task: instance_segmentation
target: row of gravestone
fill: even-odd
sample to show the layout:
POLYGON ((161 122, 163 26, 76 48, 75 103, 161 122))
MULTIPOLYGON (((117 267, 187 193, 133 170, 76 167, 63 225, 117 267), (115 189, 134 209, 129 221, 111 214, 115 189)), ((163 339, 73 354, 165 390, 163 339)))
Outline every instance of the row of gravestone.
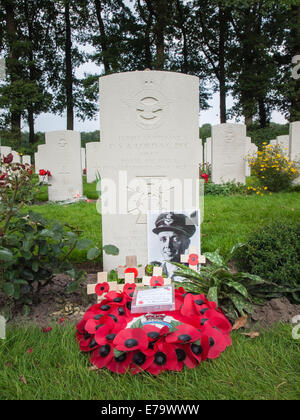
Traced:
MULTIPOLYGON (((199 209, 200 196, 199 183, 199 166, 203 161, 199 137, 199 77, 177 73, 156 71, 136 71, 109 75, 100 78, 100 118, 101 142, 86 144, 88 181, 92 181, 97 170, 101 176, 102 235, 104 244, 113 244, 121 250, 117 257, 104 254, 103 259, 105 271, 109 271, 122 263, 128 255, 136 255, 142 265, 148 264, 147 215, 149 209, 162 212, 183 211, 193 211, 199 209)), ((49 201, 63 201, 82 194, 82 170, 86 165, 82 161, 82 151, 79 133, 71 131, 56 131, 46 134, 46 145, 40 146, 36 159, 36 168, 50 171, 52 175, 49 188, 49 201)), ((246 126, 237 124, 222 124, 212 127, 211 153, 213 182, 218 183, 229 180, 245 182, 245 156, 252 147, 246 136, 246 126)), ((300 123, 292 123, 291 128, 291 153, 293 158, 300 153, 300 123)), ((172 223, 172 218, 165 218, 166 222, 172 223)), ((201 253, 200 243, 198 253, 201 253)))
POLYGON ((13 150, 12 149, 11 147, 3 146, 1 146, 0 149, 0 153, 1 157, 5 157, 11 154, 13 155, 13 159, 12 163, 21 163, 31 165, 31 156, 29 155, 22 155, 22 156, 17 152, 13 150))

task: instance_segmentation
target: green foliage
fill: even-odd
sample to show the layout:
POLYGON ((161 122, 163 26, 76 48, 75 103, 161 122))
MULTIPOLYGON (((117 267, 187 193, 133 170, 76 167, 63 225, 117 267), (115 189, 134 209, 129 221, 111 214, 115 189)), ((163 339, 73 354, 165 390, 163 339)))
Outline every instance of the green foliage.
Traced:
POLYGON ((278 192, 287 189, 292 185, 292 181, 300 175, 299 167, 298 169, 296 162, 292 161, 285 155, 288 153, 279 146, 268 145, 265 141, 263 144, 262 150, 257 152, 255 155, 249 157, 249 163, 253 175, 256 176, 262 186, 267 188, 265 189, 272 192, 278 192))
MULTIPOLYGON (((28 306, 38 297, 40 289, 52 281, 54 274, 63 272, 69 275, 73 280, 68 287, 68 291, 75 290, 84 275, 84 271, 77 271, 74 267, 69 258, 73 250, 87 250, 93 245, 89 239, 81 239, 82 233, 78 227, 74 228, 68 224, 63 224, 56 221, 49 221, 40 214, 31 211, 23 212, 22 209, 25 203, 29 203, 33 197, 34 177, 32 173, 32 168, 28 165, 14 164, 10 162, 13 156, 8 156, 1 164, 2 172, 0 186, 0 288, 8 298, 8 306, 12 306, 17 302, 28 306)), ((116 251, 109 248, 110 252, 116 251)))
POLYGON ((251 139, 251 141, 255 144, 261 149, 264 142, 268 142, 275 139, 279 136, 284 135, 289 135, 289 125, 287 124, 284 125, 271 122, 266 128, 261 128, 259 124, 255 123, 248 127, 247 134, 251 139))
POLYGON ((181 269, 177 270, 175 274, 186 279, 183 286, 189 291, 200 294, 205 294, 209 300, 216 302, 218 306, 222 309, 231 320, 235 320, 237 317, 242 316, 253 311, 253 304, 252 289, 266 283, 261 277, 247 273, 241 272, 233 273, 228 265, 234 254, 244 244, 236 244, 224 259, 220 254, 219 249, 211 253, 204 253, 210 264, 206 266, 202 266, 200 272, 191 269, 179 263, 172 263, 181 269))
POLYGON ((235 259, 240 269, 246 270, 254 275, 258 275, 273 283, 271 286, 266 285, 255 291, 255 295, 262 298, 273 298, 282 296, 286 296, 293 302, 300 303, 300 223, 292 223, 285 221, 276 221, 256 230, 250 237, 248 241, 243 248, 239 249, 236 254, 235 259))
POLYGON ((222 184, 214 184, 210 182, 208 182, 205 186, 205 195, 224 196, 239 195, 237 194, 244 195, 247 193, 247 187, 243 184, 239 183, 229 182, 222 184))

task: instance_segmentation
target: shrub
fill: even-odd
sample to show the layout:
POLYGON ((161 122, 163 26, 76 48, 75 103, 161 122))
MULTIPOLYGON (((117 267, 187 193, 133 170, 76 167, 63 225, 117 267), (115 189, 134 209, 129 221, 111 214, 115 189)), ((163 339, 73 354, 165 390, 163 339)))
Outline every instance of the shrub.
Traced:
POLYGON ((248 271, 254 275, 258 275, 269 282, 273 282, 271 286, 265 286, 256 291, 256 296, 264 298, 271 298, 283 296, 287 297, 292 301, 299 303, 300 299, 300 223, 294 224, 283 222, 273 222, 254 232, 245 246, 237 251, 235 258, 239 268, 248 271))
POLYGON ((12 155, 8 155, 0 164, 1 169, 0 178, 0 288, 6 296, 8 301, 8 310, 16 303, 24 304, 26 309, 33 301, 33 297, 37 298, 41 288, 52 281, 54 274, 64 272, 68 274, 74 281, 69 285, 70 291, 77 286, 84 273, 83 271, 77 271, 69 260, 69 256, 75 248, 81 250, 88 249, 92 245, 91 241, 80 239, 81 233, 77 228, 55 222, 50 222, 39 214, 30 211, 26 213, 22 212, 22 207, 33 199, 34 177, 31 166, 12 163, 12 155))
POLYGON ((256 176, 262 186, 267 188, 270 192, 276 192, 284 190, 288 188, 292 185, 292 181, 300 175, 299 169, 297 166, 296 162, 290 161, 288 157, 285 156, 285 153, 280 146, 274 146, 263 143, 262 150, 258 151, 255 155, 249 157, 249 164, 252 170, 252 175, 256 176))
POLYGON ((221 184, 214 184, 210 182, 208 182, 205 186, 205 195, 226 196, 241 194, 243 195, 248 193, 247 187, 243 184, 239 183, 229 182, 221 184))

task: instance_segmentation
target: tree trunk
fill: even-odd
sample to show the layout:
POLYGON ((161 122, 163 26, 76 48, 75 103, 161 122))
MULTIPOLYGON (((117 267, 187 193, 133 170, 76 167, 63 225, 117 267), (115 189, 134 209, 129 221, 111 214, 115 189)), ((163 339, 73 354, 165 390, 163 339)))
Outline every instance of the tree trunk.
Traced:
MULTIPOLYGON (((292 23, 293 21, 292 35, 293 43, 292 48, 292 52, 293 56, 300 55, 300 4, 292 8, 292 23)), ((295 83, 293 95, 291 102, 290 122, 299 121, 300 119, 300 79, 296 80, 295 79, 295 83)))
POLYGON ((221 3, 219 3, 219 26, 220 30, 219 41, 219 75, 220 97, 220 120, 221 124, 226 123, 227 119, 226 112, 226 86, 225 63, 225 50, 226 36, 227 22, 225 13, 222 7, 221 3))
MULTIPOLYGON (((10 1, 5 1, 6 22, 6 26, 7 36, 9 48, 9 57, 7 61, 7 70, 10 77, 11 85, 12 85, 18 80, 19 76, 18 66, 19 54, 17 50, 17 34, 15 22, 15 17, 14 13, 15 9, 15 5, 10 1)), ((21 112, 13 109, 10 110, 11 134, 13 139, 20 145, 21 143, 21 112)))
POLYGON ((101 35, 100 40, 101 47, 102 51, 103 59, 104 70, 106 75, 111 73, 111 68, 108 56, 108 45, 107 40, 104 23, 102 17, 102 4, 101 0, 94 0, 94 2, 96 10, 96 14, 98 22, 100 35, 101 35))
POLYGON ((70 9, 70 0, 65 0, 65 21, 66 39, 65 46, 66 72, 65 83, 66 91, 67 113, 67 130, 74 130, 74 111, 73 88, 73 78, 72 55, 72 37, 71 32, 70 9))
POLYGON ((259 116, 260 128, 264 128, 268 126, 268 122, 269 123, 266 109, 264 101, 264 99, 260 99, 258 103, 259 109, 259 116))

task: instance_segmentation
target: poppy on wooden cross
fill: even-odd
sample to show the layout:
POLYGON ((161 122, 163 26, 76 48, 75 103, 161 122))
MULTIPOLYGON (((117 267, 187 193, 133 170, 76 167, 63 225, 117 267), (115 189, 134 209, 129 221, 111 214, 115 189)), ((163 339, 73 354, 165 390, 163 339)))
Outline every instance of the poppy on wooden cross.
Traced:
POLYGON ((97 283, 95 284, 88 284, 87 287, 87 294, 89 295, 96 294, 97 296, 97 303, 99 303, 104 299, 104 295, 110 291, 115 291, 117 292, 122 291, 123 285, 120 285, 116 282, 107 282, 108 273, 106 272, 101 272, 97 274, 97 283))
POLYGON ((193 269, 197 269, 199 265, 207 263, 206 262, 206 257, 198 254, 198 251, 196 247, 190 247, 189 250, 189 254, 187 254, 181 255, 181 262, 189 264, 189 268, 193 269))
POLYGON ((126 265, 124 266, 119 266, 118 269, 118 278, 121 279, 125 279, 125 275, 128 274, 132 273, 134 275, 134 279, 141 278, 145 275, 145 268, 143 267, 138 267, 137 262, 137 257, 135 256, 127 256, 126 259, 126 265))
POLYGON ((148 286, 157 287, 161 286, 170 285, 172 281, 171 280, 170 278, 163 278, 162 273, 162 268, 160 267, 154 267, 153 270, 153 275, 151 276, 144 276, 143 279, 143 286, 148 286))

